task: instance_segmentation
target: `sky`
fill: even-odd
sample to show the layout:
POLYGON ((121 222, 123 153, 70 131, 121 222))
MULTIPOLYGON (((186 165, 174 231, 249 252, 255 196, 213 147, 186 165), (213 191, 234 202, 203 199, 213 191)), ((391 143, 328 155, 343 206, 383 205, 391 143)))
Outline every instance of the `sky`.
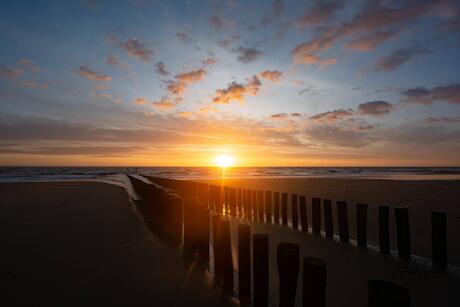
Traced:
POLYGON ((226 154, 234 156, 236 165, 245 166, 460 166, 460 0, 304 1, 273 0, 133 1, 17 1, 0 2, 0 166, 211 166, 216 156, 226 154))

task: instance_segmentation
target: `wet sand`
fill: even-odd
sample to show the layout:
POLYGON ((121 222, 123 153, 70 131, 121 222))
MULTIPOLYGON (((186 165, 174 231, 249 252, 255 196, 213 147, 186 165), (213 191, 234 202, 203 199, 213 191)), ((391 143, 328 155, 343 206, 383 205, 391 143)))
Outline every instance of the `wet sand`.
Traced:
POLYGON ((166 245, 151 233, 140 218, 131 208, 126 191, 120 187, 103 183, 89 182, 44 182, 40 183, 0 183, 0 233, 1 251, 0 286, 1 290, 0 305, 5 306, 220 306, 225 305, 214 288, 210 287, 209 276, 192 263, 193 259, 184 259, 177 247, 166 245))

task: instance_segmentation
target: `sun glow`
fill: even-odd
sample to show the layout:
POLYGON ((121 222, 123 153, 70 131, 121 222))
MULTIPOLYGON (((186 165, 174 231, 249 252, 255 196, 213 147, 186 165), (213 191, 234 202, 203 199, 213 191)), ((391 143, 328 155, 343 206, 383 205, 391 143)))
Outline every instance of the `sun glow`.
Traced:
POLYGON ((232 156, 228 155, 221 155, 217 157, 216 156, 215 162, 219 167, 226 168, 232 166, 234 163, 234 159, 232 156))

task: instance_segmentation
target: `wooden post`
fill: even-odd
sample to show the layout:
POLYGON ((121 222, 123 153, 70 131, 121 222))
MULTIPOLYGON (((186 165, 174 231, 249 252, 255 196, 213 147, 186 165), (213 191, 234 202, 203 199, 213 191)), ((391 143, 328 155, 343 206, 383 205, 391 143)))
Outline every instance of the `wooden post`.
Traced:
POLYGON ((247 198, 247 194, 245 189, 241 189, 241 202, 239 206, 240 210, 240 217, 243 218, 247 218, 246 214, 247 198))
POLYGON ((293 229, 297 230, 298 228, 298 209, 297 198, 297 194, 292 194, 291 197, 291 209, 292 225, 293 229))
POLYGON ((307 257, 303 259, 303 307, 325 307, 326 297, 326 286, 327 270, 326 263, 322 260, 318 258, 312 257, 307 257))
POLYGON ((196 247, 196 241, 197 233, 196 235, 197 217, 197 209, 198 207, 195 200, 186 200, 184 207, 184 247, 189 248, 196 247))
POLYGON ((220 186, 216 186, 215 193, 215 210, 218 214, 222 214, 223 213, 222 200, 222 189, 220 186))
POLYGON ((447 219, 446 213, 440 212, 431 212, 432 238, 432 260, 433 266, 442 269, 447 269, 447 219))
POLYGON ((234 218, 236 215, 236 189, 234 188, 229 188, 229 206, 227 207, 229 210, 230 211, 226 214, 233 216, 234 218))
POLYGON ((330 199, 324 199, 323 202, 325 229, 325 232, 326 238, 333 239, 333 234, 334 236, 333 229, 333 221, 332 204, 330 199))
POLYGON ((321 198, 312 198, 312 230, 313 234, 320 234, 321 228, 321 198))
POLYGON ((253 279, 254 277, 253 286, 253 307, 268 307, 269 274, 269 243, 268 234, 253 234, 252 238, 253 240, 253 279))
POLYGON ((348 220, 347 203, 343 201, 337 201, 337 210, 339 227, 339 231, 340 241, 346 243, 350 242, 349 241, 349 237, 348 220))
POLYGON ((372 280, 368 282, 368 307, 384 307, 388 306, 395 307, 409 307, 411 302, 411 298, 410 293, 408 289, 400 285, 393 283, 389 281, 377 280, 372 280))
POLYGON ((274 224, 279 225, 280 217, 280 197, 279 192, 274 192, 274 224))
POLYGON ((383 253, 387 254, 390 252, 389 233, 389 207, 385 206, 379 206, 379 248, 381 253, 383 253))
POLYGON ((357 218, 357 245, 360 247, 367 247, 367 204, 358 203, 356 206, 357 218))
POLYGON ((209 209, 205 206, 200 206, 198 212, 198 221, 197 225, 198 229, 198 240, 197 244, 199 253, 202 259, 207 263, 209 262, 209 254, 210 228, 210 224, 209 209))
POLYGON ((258 213, 257 208, 258 210, 257 195, 257 191, 252 191, 252 201, 253 221, 258 221, 258 213))
POLYGON ((265 191, 265 211, 266 221, 269 225, 270 224, 272 223, 272 192, 270 191, 265 191))
POLYGON ((410 233, 409 216, 409 212, 407 207, 400 207, 398 208, 394 208, 395 212, 396 222, 397 237, 398 257, 402 259, 411 259, 411 244, 410 233))
POLYGON ((306 200, 305 196, 299 196, 299 202, 300 216, 302 231, 304 232, 308 232, 308 224, 307 207, 306 200))
POLYGON ((218 284, 220 284, 222 276, 222 260, 220 247, 221 239, 221 215, 217 214, 212 216, 212 228, 213 244, 214 272, 214 276, 217 283, 218 284))
POLYGON ((215 186, 213 185, 209 185, 208 196, 209 204, 209 208, 213 213, 215 210, 214 204, 215 202, 214 196, 215 192, 215 186))
POLYGON ((264 208, 263 195, 263 191, 258 191, 257 196, 257 203, 258 221, 261 223, 265 222, 264 221, 264 208))
POLYGON ((299 273, 299 251, 300 249, 298 244, 290 243, 280 243, 277 248, 277 261, 279 276, 279 307, 294 307, 296 299, 297 282, 299 273))
POLYGON ((231 236, 230 221, 226 220, 221 220, 221 238, 222 240, 220 244, 222 265, 222 270, 223 290, 224 294, 229 295, 233 295, 233 266, 231 246, 231 236))
POLYGON ((282 223, 283 226, 287 227, 288 223, 287 222, 287 211, 288 213, 287 202, 288 194, 286 193, 282 193, 281 213, 282 223))
POLYGON ((251 256, 250 252, 251 230, 250 225, 240 224, 238 228, 238 273, 239 295, 240 302, 249 302, 251 299, 251 256))
POLYGON ((241 218, 243 217, 243 194, 242 196, 243 190, 240 188, 238 188, 237 191, 237 216, 241 218))
POLYGON ((228 186, 224 186, 224 192, 223 205, 224 213, 225 215, 229 215, 229 188, 228 186))

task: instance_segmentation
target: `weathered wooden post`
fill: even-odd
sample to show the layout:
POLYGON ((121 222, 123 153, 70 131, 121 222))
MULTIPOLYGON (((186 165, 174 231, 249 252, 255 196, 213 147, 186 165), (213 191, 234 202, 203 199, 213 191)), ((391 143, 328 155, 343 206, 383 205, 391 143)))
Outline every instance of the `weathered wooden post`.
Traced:
POLYGON ((287 202, 288 194, 286 193, 282 193, 281 213, 282 223, 283 226, 287 227, 288 224, 287 217, 288 210, 287 206, 287 202))
POLYGON ((257 191, 252 191, 252 199, 253 217, 253 221, 258 221, 258 210, 257 195, 257 191))
POLYGON ((321 198, 312 198, 312 230, 313 234, 320 234, 321 228, 321 198))
POLYGON ((389 229, 389 207, 385 206, 379 206, 379 248, 381 253, 383 253, 387 254, 390 252, 389 229))
POLYGON ((280 243, 277 248, 277 261, 279 276, 279 307, 295 307, 297 284, 299 270, 299 251, 300 249, 298 244, 290 243, 280 243))
POLYGON ((272 192, 270 191, 265 191, 265 209, 266 223, 271 224, 272 224, 272 192))
POLYGON ((220 284, 222 276, 222 259, 220 246, 221 240, 221 215, 217 214, 212 216, 212 230, 213 244, 214 272, 214 276, 217 283, 218 284, 220 284))
POLYGON ((196 242, 197 234, 196 232, 197 228, 197 219, 198 215, 197 214, 198 208, 196 200, 189 200, 191 199, 185 201, 184 210, 184 247, 189 248, 196 247, 196 242))
POLYGON ((318 258, 312 257, 307 257, 303 259, 303 307, 325 307, 326 297, 326 291, 327 269, 326 263, 322 260, 318 258))
POLYGON ((224 294, 229 295, 233 295, 233 266, 231 246, 231 237, 230 220, 221 220, 221 241, 220 246, 221 250, 222 270, 223 290, 224 294))
POLYGON ((411 246, 409 216, 409 212, 407 207, 399 207, 394 209, 395 211, 396 223, 397 237, 398 257, 402 259, 411 259, 411 246))
POLYGON ((225 215, 229 215, 229 188, 228 186, 224 186, 224 192, 223 207, 224 213, 225 215))
POLYGON ((240 188, 238 188, 237 191, 237 216, 241 218, 243 217, 243 194, 242 196, 243 190, 240 188))
POLYGON ((217 213, 219 214, 223 214, 222 194, 223 191, 221 186, 216 186, 215 193, 215 208, 217 213))
POLYGON ((253 307, 268 307, 269 274, 269 241, 268 234, 253 234, 252 238, 253 240, 253 279, 254 277, 253 286, 253 307))
POLYGON ((337 201, 337 210, 339 227, 339 231, 340 241, 346 243, 350 242, 349 241, 349 235, 348 220, 347 203, 343 201, 337 201))
POLYGON ((307 207, 306 200, 305 196, 299 196, 299 202, 300 216, 302 231, 304 232, 308 232, 308 224, 307 207))
POLYGON ((447 261, 447 218, 446 213, 440 212, 431 212, 432 238, 432 258, 433 266, 442 269, 446 269, 448 264, 447 261))
POLYGON ((357 205, 356 203, 357 221, 357 245, 360 247, 367 247, 367 204, 358 203, 357 205))
POLYGON ((214 199, 215 193, 215 186, 213 185, 209 185, 208 195, 209 203, 209 208, 213 213, 215 210, 215 197, 214 199))
POLYGON ((294 230, 297 230, 298 228, 298 209, 297 198, 297 194, 292 194, 291 197, 291 208, 292 226, 294 230))
POLYGON ((393 283, 389 281, 377 280, 372 280, 368 282, 368 307, 385 307, 389 306, 394 307, 409 307, 411 302, 411 298, 410 293, 408 289, 400 285, 393 283))
POLYGON ((325 228, 325 232, 326 238, 333 239, 334 234, 333 229, 333 221, 332 204, 330 199, 324 199, 323 202, 325 228))
POLYGON ((210 224, 209 209, 205 206, 199 206, 198 211, 198 221, 197 225, 198 229, 198 240, 197 244, 199 253, 202 259, 207 263, 209 262, 209 249, 210 235, 209 237, 210 231, 210 224))
POLYGON ((263 195, 263 191, 258 191, 257 196, 257 205, 258 211, 257 209, 258 215, 258 221, 261 223, 265 222, 264 221, 264 204, 263 195))
POLYGON ((240 302, 249 302, 251 299, 251 255, 250 251, 251 245, 251 229, 249 225, 244 224, 240 224, 238 228, 238 274, 239 296, 240 302))
POLYGON ((274 192, 273 197, 274 195, 274 224, 279 225, 280 218, 280 197, 279 192, 274 192))
POLYGON ((230 211, 226 214, 230 215, 234 217, 236 217, 236 192, 235 188, 229 188, 229 206, 227 207, 229 210, 230 211))

